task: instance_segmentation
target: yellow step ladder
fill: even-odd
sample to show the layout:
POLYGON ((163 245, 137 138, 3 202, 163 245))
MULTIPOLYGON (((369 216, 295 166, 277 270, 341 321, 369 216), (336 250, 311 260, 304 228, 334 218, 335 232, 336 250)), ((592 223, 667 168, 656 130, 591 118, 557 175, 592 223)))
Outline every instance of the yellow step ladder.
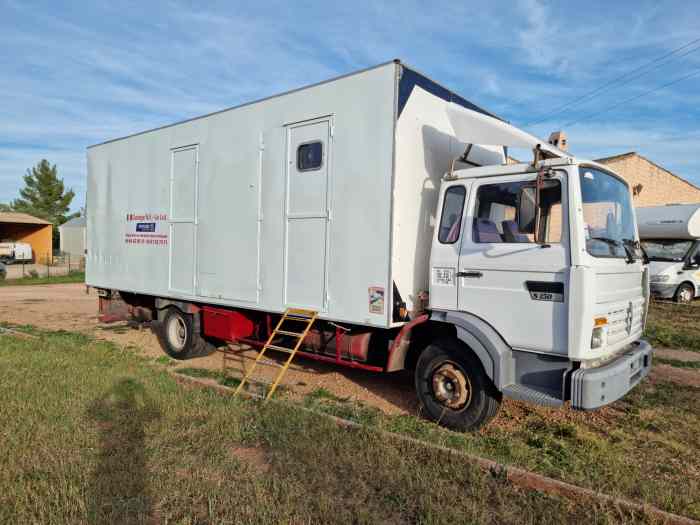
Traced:
POLYGON ((269 400, 275 391, 297 352, 301 346, 303 341, 309 332, 318 315, 316 311, 306 309, 294 308, 287 308, 274 329, 251 367, 245 374, 241 382, 234 393, 235 397, 243 388, 245 383, 248 382, 257 366, 263 359, 265 352, 269 349, 287 353, 288 357, 282 366, 280 371, 271 385, 270 389, 265 397, 265 401, 269 400), (296 339, 296 343, 293 348, 285 347, 273 344, 273 341, 280 336, 286 336, 296 339), (296 327, 303 326, 303 330, 293 330, 288 326, 293 323, 296 327))

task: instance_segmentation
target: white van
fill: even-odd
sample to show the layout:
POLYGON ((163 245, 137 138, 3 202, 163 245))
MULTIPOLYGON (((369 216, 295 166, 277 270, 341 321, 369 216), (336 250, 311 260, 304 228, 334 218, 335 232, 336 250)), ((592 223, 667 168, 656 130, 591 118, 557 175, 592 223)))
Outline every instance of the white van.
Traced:
POLYGON ((689 303, 700 294, 700 204, 690 204, 684 205, 675 204, 663 206, 640 208, 636 209, 640 238, 650 260, 651 281, 650 286, 652 294, 660 298, 671 299, 681 303, 689 303))
POLYGON ((33 254, 31 245, 26 243, 8 241, 6 242, 0 242, 0 262, 7 264, 20 263, 24 262, 30 264, 33 260, 33 254))

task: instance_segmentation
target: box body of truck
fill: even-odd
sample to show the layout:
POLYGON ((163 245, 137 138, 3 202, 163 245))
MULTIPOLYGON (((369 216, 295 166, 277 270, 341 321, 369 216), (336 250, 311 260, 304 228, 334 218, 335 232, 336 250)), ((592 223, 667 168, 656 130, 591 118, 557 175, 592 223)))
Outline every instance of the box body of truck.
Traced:
MULTIPOLYGON (((453 101, 475 110, 480 109, 396 61, 372 69, 196 119, 101 144, 88 149, 88 227, 86 280, 90 286, 278 313, 291 306, 318 310, 322 319, 386 328, 402 323, 408 317, 399 313, 399 304, 410 312, 420 308, 419 294, 428 289, 428 261, 440 181, 451 161, 465 149, 451 134, 444 107, 453 101)), ((504 159, 504 148, 477 148, 471 158, 496 165, 504 159)))

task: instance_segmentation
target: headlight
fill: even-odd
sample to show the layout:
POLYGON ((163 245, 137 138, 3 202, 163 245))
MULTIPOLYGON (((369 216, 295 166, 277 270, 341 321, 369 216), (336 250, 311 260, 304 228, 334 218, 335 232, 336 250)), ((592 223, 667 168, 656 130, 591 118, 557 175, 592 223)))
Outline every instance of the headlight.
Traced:
POLYGON ((666 282, 670 280, 671 276, 669 275, 652 275, 650 279, 650 282, 666 282))
POLYGON ((606 332, 604 327, 599 327, 593 329, 591 341, 591 349, 597 349, 603 347, 605 343, 606 332))
POLYGON ((604 346, 606 342, 607 328, 607 317, 599 317, 594 320, 594 327, 592 331, 591 344, 591 349, 596 349, 600 348, 604 346))

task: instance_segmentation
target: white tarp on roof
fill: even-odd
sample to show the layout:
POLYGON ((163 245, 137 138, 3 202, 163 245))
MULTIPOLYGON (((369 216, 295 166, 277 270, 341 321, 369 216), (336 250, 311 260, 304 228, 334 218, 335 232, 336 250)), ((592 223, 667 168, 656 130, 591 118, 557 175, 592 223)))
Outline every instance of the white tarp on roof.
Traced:
POLYGON ((571 156, 543 140, 515 127, 508 123, 463 107, 450 102, 446 110, 456 138, 464 143, 494 146, 502 146, 518 148, 533 149, 539 145, 541 149, 546 155, 560 158, 571 156))

